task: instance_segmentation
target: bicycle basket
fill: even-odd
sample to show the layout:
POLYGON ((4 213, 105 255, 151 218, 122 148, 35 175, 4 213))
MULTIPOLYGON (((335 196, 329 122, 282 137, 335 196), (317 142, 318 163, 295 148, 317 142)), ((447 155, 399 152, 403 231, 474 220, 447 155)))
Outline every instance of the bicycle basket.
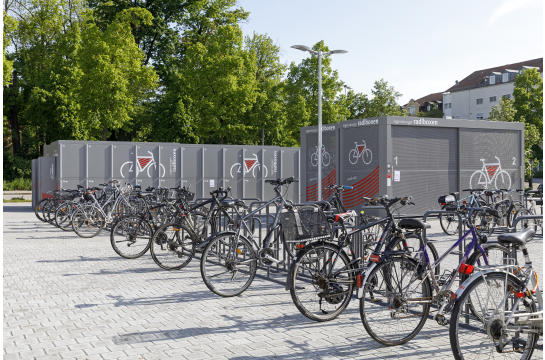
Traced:
POLYGON ((280 221, 286 242, 298 242, 321 239, 329 237, 330 233, 330 226, 321 214, 316 207, 312 207, 308 206, 290 211, 282 212, 280 215, 280 221))

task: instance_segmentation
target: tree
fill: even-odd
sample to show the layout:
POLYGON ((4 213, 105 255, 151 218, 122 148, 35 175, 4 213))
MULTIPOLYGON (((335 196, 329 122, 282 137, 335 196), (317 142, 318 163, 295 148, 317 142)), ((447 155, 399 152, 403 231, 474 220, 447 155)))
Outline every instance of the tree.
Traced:
POLYGON ((393 86, 388 86, 388 82, 383 79, 375 82, 374 88, 372 90, 373 98, 369 101, 364 113, 365 118, 384 116, 404 116, 404 110, 401 109, 397 102, 397 100, 403 95, 393 89, 393 86))
MULTIPOLYGON (((287 76, 286 83, 287 106, 288 110, 287 115, 288 119, 286 132, 291 136, 294 143, 299 144, 299 128, 306 126, 317 125, 318 121, 318 59, 315 55, 305 59, 297 66, 293 61, 290 65, 287 76), (295 110, 301 107, 305 109, 295 110)), ((344 102, 339 102, 337 96, 341 91, 343 87, 343 82, 339 80, 338 72, 331 67, 331 59, 329 56, 322 57, 322 124, 335 123, 346 119, 350 116, 350 111, 344 102)), ((328 52, 329 48, 325 45, 324 41, 320 41, 311 48, 316 51, 328 52)))
POLYGON ((523 122, 525 127, 525 141, 524 145, 525 157, 525 179, 532 179, 531 173, 532 169, 530 159, 536 158, 540 159, 539 155, 540 153, 542 159, 542 151, 539 145, 541 138, 538 128, 533 124, 528 123, 524 117, 518 115, 518 111, 515 107, 515 101, 504 97, 501 97, 499 105, 493 107, 488 118, 493 121, 516 122, 523 122))
POLYGON ((94 24, 89 25, 82 35, 81 48, 78 54, 78 61, 82 72, 77 97, 79 104, 79 116, 89 132, 101 130, 103 142, 107 139, 108 130, 119 129, 131 121, 131 115, 137 102, 149 96, 149 91, 155 88, 157 83, 157 76, 152 67, 143 65, 144 55, 134 40, 131 30, 143 26, 151 25, 152 16, 146 9, 129 9, 121 11, 117 16, 117 21, 109 24, 104 31, 94 24))
POLYGON ((252 126, 239 121, 244 113, 250 109, 256 100, 257 83, 255 78, 256 70, 256 55, 243 49, 243 41, 242 32, 238 26, 224 25, 215 29, 200 41, 187 45, 185 62, 182 69, 182 80, 185 84, 185 92, 191 99, 193 108, 199 119, 198 126, 199 132, 212 143, 238 143, 246 136, 247 132, 253 130, 252 126))
POLYGON ((537 128, 540 133, 541 137, 543 137, 543 81, 538 70, 534 68, 532 69, 525 69, 516 77, 514 90, 513 91, 514 103, 513 103, 516 113, 515 117, 516 121, 532 124, 537 128))
POLYGON ((415 115, 418 117, 438 118, 443 118, 444 114, 440 109, 439 111, 437 104, 433 103, 431 105, 430 111, 426 112, 419 112, 415 115))
POLYGON ((365 112, 369 104, 369 100, 367 95, 360 93, 355 93, 352 89, 347 93, 346 100, 350 114, 348 119, 359 119, 365 117, 365 112))
POLYGON ((8 59, 6 56, 6 47, 9 47, 11 44, 10 38, 8 34, 12 33, 16 27, 16 23, 15 19, 10 16, 4 10, 3 17, 3 40, 4 38, 3 45, 3 86, 7 86, 10 82, 13 69, 13 61, 8 59))

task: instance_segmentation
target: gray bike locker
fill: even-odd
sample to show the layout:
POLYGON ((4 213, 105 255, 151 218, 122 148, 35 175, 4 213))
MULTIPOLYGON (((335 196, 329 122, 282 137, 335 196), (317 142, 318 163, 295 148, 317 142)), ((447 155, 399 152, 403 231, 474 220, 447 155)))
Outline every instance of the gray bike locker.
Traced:
MULTIPOLYGON (((267 179, 275 179, 279 177, 299 176, 299 162, 293 160, 298 154, 299 148, 283 148, 271 146, 217 145, 163 143, 121 142, 83 141, 67 141, 61 140, 44 146, 44 154, 48 154, 54 161, 53 167, 55 184, 48 184, 42 189, 39 184, 35 185, 37 198, 59 186, 63 188, 74 189, 78 186, 96 186, 114 179, 134 185, 138 184, 145 188, 149 186, 173 187, 191 185, 190 190, 196 193, 196 198, 209 197, 209 192, 220 187, 231 187, 233 198, 268 198, 270 185, 263 183, 267 179), (289 152, 288 159, 280 172, 282 148, 289 152)), ((38 160, 37 166, 33 168, 33 177, 40 178, 42 163, 38 160)), ((293 198, 297 203, 299 198, 293 198)))
MULTIPOLYGON (((379 195, 398 196, 412 196, 416 205, 404 207, 400 212, 406 215, 422 215, 428 210, 441 208, 436 198, 450 192, 460 192, 462 196, 467 196, 463 189, 474 187, 500 188, 504 186, 514 189, 523 187, 524 155, 524 125, 520 123, 509 123, 478 120, 442 119, 385 116, 377 118, 360 119, 341 122, 334 125, 337 134, 336 149, 326 151, 336 155, 337 173, 335 180, 339 185, 353 185, 355 189, 343 192, 343 201, 347 207, 359 211, 362 201, 361 196, 371 197, 379 195), (358 148, 363 142, 373 155, 368 164, 364 162, 362 155, 358 155, 358 148), (472 176, 479 176, 478 184, 470 184, 472 176)), ((317 127, 301 128, 301 165, 304 187, 301 195, 302 201, 313 201, 316 197, 317 172, 312 162, 312 156, 316 151, 317 127)), ((330 183, 332 178, 326 169, 322 174, 323 187, 330 183)), ((323 132, 324 146, 332 143, 329 129, 323 132)), ((323 192, 324 199, 331 194, 323 192)))

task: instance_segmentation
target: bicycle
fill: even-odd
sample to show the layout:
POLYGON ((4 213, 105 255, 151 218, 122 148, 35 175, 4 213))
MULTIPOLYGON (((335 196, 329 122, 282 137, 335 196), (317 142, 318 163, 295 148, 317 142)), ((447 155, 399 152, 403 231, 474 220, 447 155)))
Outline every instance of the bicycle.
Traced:
MULTIPOLYGON (((331 157, 329 153, 325 150, 325 146, 323 144, 321 149, 322 155, 322 165, 324 166, 328 166, 330 162, 331 157)), ((312 166, 316 167, 318 164, 319 153, 318 152, 318 146, 316 146, 316 152, 311 155, 311 162, 312 166)))
POLYGON ((113 180, 108 183, 114 184, 115 189, 102 205, 93 194, 98 190, 87 191, 83 196, 87 203, 80 205, 74 212, 71 217, 71 222, 74 232, 81 237, 88 238, 94 237, 100 233, 107 223, 113 225, 115 219, 119 213, 127 213, 134 209, 130 203, 128 198, 133 186, 129 184, 121 188, 117 180, 113 180))
MULTIPOLYGON (((515 219, 518 217, 532 215, 541 215, 537 213, 536 205, 543 207, 543 198, 542 187, 541 190, 530 190, 525 192, 523 196, 524 202, 519 210, 515 213, 513 218, 515 219), (530 196, 533 194, 538 194, 541 198, 538 200, 534 199, 530 196)), ((543 220, 533 220, 529 221, 525 220, 519 222, 522 226, 516 230, 521 230, 529 227, 531 221, 535 222, 534 223, 534 231, 538 232, 537 231, 538 226, 539 227, 543 228, 543 220)))
MULTIPOLYGON (((283 262, 274 258, 273 245, 285 240, 282 235, 281 226, 278 222, 281 211, 288 202, 281 193, 282 186, 286 186, 286 193, 290 184, 297 181, 292 177, 285 179, 265 180, 265 182, 273 185, 276 196, 238 219, 233 230, 224 231, 210 238, 202 254, 200 267, 203 280, 209 290, 218 295, 224 297, 236 296, 244 292, 251 284, 256 274, 258 261, 262 266, 269 266, 273 264, 283 264, 283 262), (267 233, 262 244, 258 244, 247 221, 253 222, 253 216, 263 209, 274 204, 278 207, 272 223, 268 226, 267 233), (242 234, 243 229, 247 232, 248 236, 242 234)), ((285 249, 289 248, 284 243, 285 249)))
POLYGON ((469 275, 474 267, 465 263, 470 255, 479 251, 486 265, 490 264, 488 258, 480 243, 486 243, 487 239, 478 235, 472 222, 474 216, 483 211, 494 215, 496 211, 488 209, 471 208, 467 223, 469 230, 459 239, 442 255, 432 263, 427 252, 428 239, 424 238, 424 245, 417 252, 418 256, 413 256, 406 251, 390 250, 382 253, 374 252, 370 257, 372 264, 361 281, 358 296, 360 300, 360 316, 364 327, 368 334, 376 341, 386 346, 400 345, 408 342, 417 335, 424 325, 430 313, 438 311, 434 318, 440 325, 448 325, 443 313, 450 311, 446 308, 451 299, 452 293, 451 289, 459 273, 469 275), (470 234, 473 240, 466 248, 465 252, 457 268, 451 273, 437 278, 435 271, 437 266, 467 238, 470 234), (430 311, 430 305, 436 305, 438 310, 430 311))
MULTIPOLYGON (((463 205, 470 207, 481 207, 487 204, 485 199, 483 199, 479 192, 485 189, 465 189, 462 191, 469 191, 470 195, 458 200, 459 192, 453 192, 448 195, 444 195, 438 198, 438 203, 442 206, 440 210, 444 210, 448 207, 455 207, 458 209, 463 205)), ((454 235, 458 233, 460 224, 457 217, 452 214, 440 214, 439 218, 441 227, 446 235, 454 235)))
POLYGON ((499 161, 496 163, 485 163, 486 159, 479 159, 483 164, 482 170, 478 170, 473 173, 470 178, 470 188, 482 187, 488 190, 488 185, 492 184, 493 180, 496 189, 509 189, 511 185, 511 179, 507 171, 501 169, 501 160, 496 156, 494 157, 499 161))
POLYGON ((358 159, 361 157, 363 163, 367 165, 371 163, 372 159, 372 153, 370 149, 366 147, 366 143, 363 139, 363 144, 359 144, 355 141, 355 149, 352 149, 349 153, 349 162, 353 165, 357 163, 358 159))
MULTIPOLYGON (((363 198, 372 205, 378 204, 383 205, 387 213, 386 217, 352 230, 346 226, 347 220, 356 216, 354 211, 329 216, 330 222, 340 225, 334 228, 328 241, 316 241, 306 246, 297 253, 294 258, 288 274, 285 289, 290 291, 293 301, 300 312, 308 318, 315 321, 326 321, 333 320, 345 310, 351 300, 352 294, 356 286, 357 274, 365 272, 369 265, 369 258, 365 250, 363 256, 355 257, 351 248, 359 234, 364 234, 369 229, 382 223, 386 222, 383 233, 378 241, 373 241, 364 236, 364 249, 370 249, 374 246, 374 252, 379 252, 386 243, 390 247, 409 249, 408 239, 402 232, 401 227, 427 226, 416 219, 402 219, 397 226, 394 218, 395 206, 412 204, 408 198, 397 198, 389 200, 385 197, 372 199, 363 198), (336 230, 340 230, 336 242, 332 240, 336 230)), ((428 247, 431 253, 436 253, 433 244, 429 243, 428 247)))
POLYGON ((521 248, 525 261, 524 266, 520 266, 511 258, 507 258, 504 264, 475 267, 473 274, 466 280, 452 296, 455 302, 451 315, 449 333, 452 351, 455 359, 460 360, 479 358, 515 358, 530 359, 536 347, 539 336, 543 336, 543 299, 538 285, 537 274, 533 268, 526 245, 536 233, 533 229, 527 229, 521 232, 498 235, 498 242, 521 248))

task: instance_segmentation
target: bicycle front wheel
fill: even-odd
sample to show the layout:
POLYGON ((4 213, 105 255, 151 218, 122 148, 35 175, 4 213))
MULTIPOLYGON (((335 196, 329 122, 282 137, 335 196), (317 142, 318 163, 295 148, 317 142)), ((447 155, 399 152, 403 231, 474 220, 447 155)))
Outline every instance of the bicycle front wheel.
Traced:
POLYGON ((432 294, 430 282, 428 276, 419 281, 416 277, 417 261, 406 257, 392 257, 373 269, 364 285, 364 293, 360 301, 360 314, 363 325, 368 334, 376 341, 386 346, 400 345, 406 343, 416 336, 425 324, 430 310, 430 302, 432 294))
POLYGON ((43 216, 42 210, 45 205, 48 201, 49 199, 47 198, 43 198, 45 199, 40 200, 35 207, 35 214, 37 218, 41 221, 46 222, 46 221, 43 216))
POLYGON ((245 291, 251 284, 256 274, 257 268, 257 257, 252 245, 248 240, 241 236, 237 236, 231 232, 226 234, 221 234, 211 240, 206 247, 201 258, 201 273, 203 280, 208 288, 214 293, 223 297, 229 297, 238 295, 245 291))
POLYGON ((73 215, 71 220, 72 228, 77 235, 84 238, 91 238, 97 235, 101 232, 104 227, 105 223, 104 218, 99 210, 95 206, 91 205, 83 205, 75 211, 73 215))
POLYGON ((293 279, 290 291, 293 302, 299 311, 309 319, 320 322, 332 320, 339 316, 346 308, 350 302, 354 288, 355 276, 353 269, 347 265, 351 262, 345 252, 336 245, 328 243, 323 243, 308 248, 296 261, 292 275, 293 279))
POLYGON ((531 326, 531 313, 538 311, 532 298, 520 301, 515 309, 514 305, 517 299, 516 294, 510 289, 519 289, 522 285, 521 281, 513 276, 499 273, 490 273, 478 278, 468 286, 464 292, 456 302, 452 312, 449 329, 451 346, 455 359, 460 360, 485 359, 530 359, 537 344, 538 336, 535 332, 537 328, 531 326), (511 338, 500 353, 497 346, 501 337, 506 335, 511 338), (511 319, 509 324, 504 323, 513 309, 518 316, 511 319), (469 310, 470 306, 474 308, 479 317, 469 310), (531 331, 520 331, 520 326, 524 327, 531 331), (505 301, 500 309, 500 303, 505 297, 505 301))
MULTIPOLYGON (((449 214, 440 214, 439 218, 441 227, 445 233, 445 234, 450 235, 455 235, 457 234, 459 230, 460 222, 458 218, 455 214, 449 214)), ((441 210, 445 210, 446 206, 445 204, 441 209, 441 210)))
POLYGON ((150 253, 155 263, 160 267, 166 270, 178 270, 186 266, 191 261, 194 256, 196 243, 194 237, 194 232, 190 230, 187 226, 177 223, 170 223, 162 226, 155 232, 151 240, 150 249, 150 253))
POLYGON ((121 219, 112 227, 110 238, 112 247, 117 254, 124 258, 133 259, 140 257, 148 251, 153 233, 152 229, 148 221, 144 220, 140 217, 136 216, 129 216, 121 219))

